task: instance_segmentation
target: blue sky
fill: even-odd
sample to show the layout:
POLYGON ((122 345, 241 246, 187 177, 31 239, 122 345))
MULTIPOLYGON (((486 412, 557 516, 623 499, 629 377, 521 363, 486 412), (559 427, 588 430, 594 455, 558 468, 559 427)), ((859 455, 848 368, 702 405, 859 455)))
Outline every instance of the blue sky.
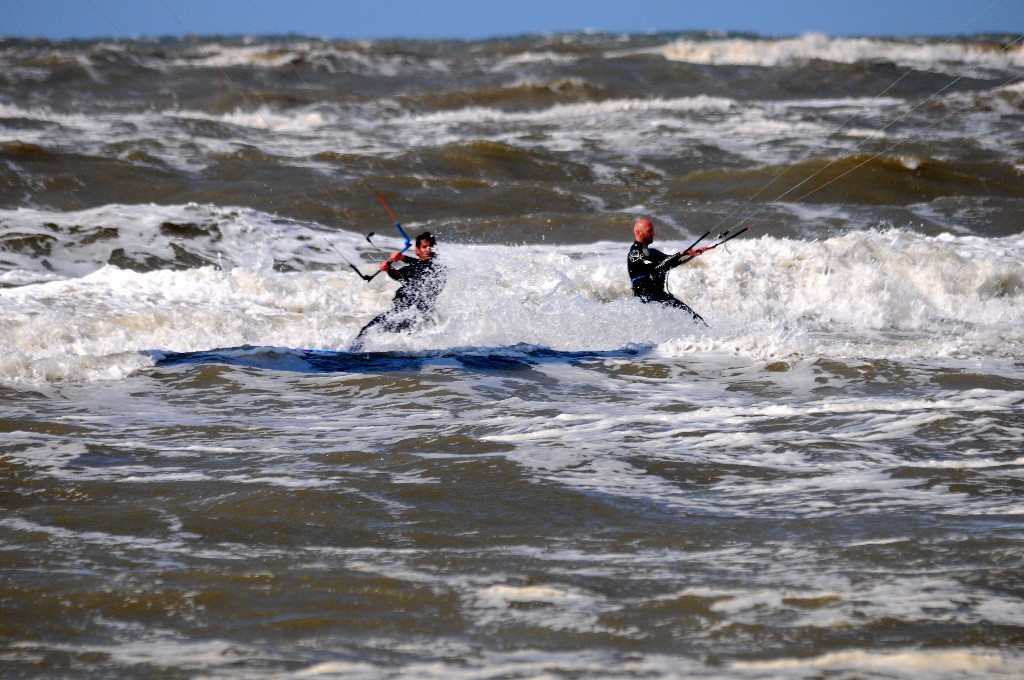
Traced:
POLYGON ((834 35, 952 35, 985 32, 1024 34, 1024 0, 0 0, 0 35, 11 37, 83 38, 206 34, 263 34, 298 33, 328 38, 478 38, 527 33, 573 32, 587 30, 627 32, 692 30, 742 31, 770 35, 794 35, 813 31, 834 35))

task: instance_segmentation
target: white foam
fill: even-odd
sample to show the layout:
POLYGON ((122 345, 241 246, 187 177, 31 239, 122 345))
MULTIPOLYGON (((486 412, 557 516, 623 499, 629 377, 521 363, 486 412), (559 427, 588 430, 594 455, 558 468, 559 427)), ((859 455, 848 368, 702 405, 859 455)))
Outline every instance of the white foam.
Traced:
MULTIPOLYGON (((568 247, 441 245, 441 260, 450 267, 449 283, 438 303, 439 322, 421 333, 374 336, 370 347, 381 350, 421 351, 454 347, 499 347, 525 343, 569 351, 618 349, 633 343, 655 345, 665 358, 717 352, 735 353, 766 361, 816 357, 882 359, 941 357, 1019 359, 1024 342, 1024 278, 1019 264, 1024 254, 1024 238, 930 237, 894 231, 863 231, 812 242, 762 237, 738 239, 671 273, 668 287, 708 319, 712 330, 701 331, 679 313, 641 304, 631 297, 624 269, 624 245, 607 242, 568 247)), ((143 350, 189 351, 248 344, 287 347, 344 347, 364 322, 389 306, 396 284, 382 277, 368 285, 352 274, 314 225, 291 223, 247 210, 201 206, 110 206, 73 215, 21 210, 0 215, 20 229, 43 222, 114 226, 125 250, 174 258, 169 239, 158 227, 168 220, 201 224, 217 233, 190 240, 189 247, 226 267, 140 273, 101 264, 113 245, 91 244, 56 252, 49 266, 69 277, 0 290, 3 345, 0 374, 5 381, 48 381, 64 379, 118 379, 150 361, 133 353, 143 350), (333 263, 336 271, 277 272, 271 266, 274 261, 333 263)), ((366 243, 357 234, 331 234, 335 246, 357 260, 366 243)))
MULTIPOLYGON (((332 73, 341 72, 386 77, 392 77, 414 71, 445 72, 451 68, 444 60, 437 58, 419 58, 412 55, 371 51, 371 44, 358 43, 352 48, 340 48, 330 43, 303 41, 292 41, 285 43, 260 43, 238 44, 210 43, 197 46, 169 59, 146 61, 148 67, 164 69, 193 69, 197 68, 220 69, 240 67, 260 69, 284 69, 300 61, 308 61, 315 69, 332 73)), ((302 73, 297 66, 292 72, 295 77, 302 78, 302 73)))
POLYGON ((837 652, 809 658, 793 658, 762 661, 735 661, 729 666, 739 671, 751 671, 787 674, 792 673, 802 677, 822 669, 875 674, 881 673, 887 676, 902 677, 958 678, 979 673, 995 673, 1009 677, 1024 671, 1024 664, 1020 659, 996 650, 961 649, 928 651, 916 650, 904 650, 884 652, 861 650, 837 652))
POLYGON ((493 68, 500 71, 513 70, 525 65, 531 65, 540 63, 566 65, 579 61, 579 56, 568 53, 560 53, 549 50, 542 51, 530 51, 522 52, 501 58, 495 63, 493 68))
POLYGON ((178 536, 163 538, 154 538, 111 533, 100 531, 77 531, 54 525, 46 525, 17 518, 5 517, 0 519, 0 525, 10 530, 45 535, 48 539, 61 544, 86 544, 98 546, 111 551, 122 551, 126 553, 134 551, 174 554, 185 554, 206 559, 223 559, 232 557, 229 544, 220 544, 216 549, 206 548, 199 548, 178 536))
POLYGON ((200 640, 177 639, 169 630, 154 628, 145 636, 132 635, 133 641, 123 643, 99 644, 88 643, 75 645, 49 641, 45 643, 21 642, 15 644, 15 648, 21 653, 51 654, 55 651, 70 654, 97 654, 109 659, 110 663, 125 667, 124 674, 132 674, 127 668, 142 666, 177 671, 187 669, 204 676, 217 669, 227 672, 238 663, 239 658, 259 656, 262 652, 234 641, 216 639, 200 640))
POLYGON ((175 112, 175 117, 200 120, 215 120, 243 127, 280 132, 306 132, 313 131, 331 124, 336 124, 336 120, 327 116, 323 110, 306 108, 283 112, 272 109, 264 105, 253 111, 245 111, 238 109, 223 114, 215 115, 200 111, 180 110, 175 112))
POLYGON ((513 586, 498 584, 479 589, 469 601, 474 610, 470 613, 480 626, 511 620, 519 624, 559 631, 596 632, 606 630, 598 621, 598 614, 605 606, 601 597, 574 589, 552 586, 513 586), (516 604, 533 604, 534 608, 515 608, 516 604))
POLYGON ((861 62, 882 60, 926 70, 934 69, 961 74, 979 68, 1003 71, 1021 68, 1024 64, 1024 49, 997 50, 983 44, 928 40, 895 40, 871 38, 849 38, 831 37, 816 33, 809 33, 798 37, 779 39, 750 39, 742 38, 703 40, 681 39, 651 51, 662 54, 668 59, 700 64, 763 66, 767 67, 786 66, 811 60, 821 60, 847 64, 861 62))
MULTIPOLYGON (((701 95, 669 98, 621 98, 512 111, 480 106, 411 114, 388 100, 341 104, 332 101, 287 108, 248 104, 228 112, 173 109, 137 112, 66 114, 39 107, 28 108, 0 102, 0 116, 29 118, 57 124, 52 128, 0 130, 0 141, 18 141, 67 152, 107 155, 110 143, 132 144, 141 139, 159 139, 159 147, 147 146, 146 152, 183 171, 200 171, 215 157, 236 152, 241 144, 319 171, 321 163, 312 159, 327 149, 343 149, 348 153, 371 154, 403 153, 416 148, 436 148, 473 141, 492 141, 522 148, 567 153, 586 153, 598 177, 608 177, 609 152, 614 165, 637 164, 642 156, 663 157, 667 148, 699 157, 715 147, 759 163, 781 164, 806 157, 810 150, 849 153, 866 138, 881 136, 878 131, 856 126, 843 136, 836 135, 836 118, 864 117, 890 121, 900 118, 903 101, 892 98, 859 98, 741 101, 720 97, 701 95), (196 136, 188 123, 198 119, 222 125, 221 134, 196 136)), ((959 109, 958 126, 920 129, 919 138, 948 140, 965 134, 992 149, 1005 145, 1014 133, 991 108, 1014 112, 1020 105, 1012 91, 948 94, 942 100, 959 109)))

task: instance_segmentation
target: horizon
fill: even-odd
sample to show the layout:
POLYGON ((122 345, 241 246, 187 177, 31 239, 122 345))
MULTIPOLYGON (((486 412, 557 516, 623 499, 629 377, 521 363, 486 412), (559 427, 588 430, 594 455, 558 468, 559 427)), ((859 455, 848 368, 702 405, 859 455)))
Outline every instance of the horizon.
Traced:
POLYGON ((172 39, 192 36, 237 38, 298 36, 328 40, 434 40, 473 41, 543 35, 615 34, 644 35, 698 33, 783 38, 812 34, 852 38, 917 38, 1021 35, 1024 31, 1024 1, 994 0, 980 9, 958 0, 906 0, 895 4, 887 0, 864 0, 855 7, 812 0, 779 0, 770 4, 733 0, 719 0, 712 5, 687 1, 655 0, 627 3, 604 0, 566 0, 554 6, 540 0, 448 0, 442 3, 429 0, 352 0, 342 3, 325 0, 307 0, 299 5, 272 0, 223 0, 213 5, 197 0, 93 0, 86 4, 72 0, 0 0, 0 37, 7 39, 42 39, 60 41, 119 39, 172 39))
POLYGON ((839 35, 815 31, 786 34, 769 34, 743 30, 723 31, 704 29, 676 29, 636 31, 610 31, 583 29, 579 30, 525 32, 472 37, 383 36, 370 38, 339 36, 327 36, 297 31, 273 33, 236 32, 184 33, 117 35, 99 35, 76 37, 53 38, 42 36, 22 36, 0 35, 0 41, 64 43, 118 42, 149 41, 153 42, 203 40, 253 41, 298 39, 328 42, 436 42, 467 43, 565 36, 664 36, 668 37, 687 36, 727 39, 788 40, 818 35, 831 39, 848 40, 923 40, 936 41, 953 38, 968 41, 980 39, 998 39, 1013 36, 1024 45, 1024 37, 1013 32, 984 31, 973 33, 947 34, 859 34, 839 35))

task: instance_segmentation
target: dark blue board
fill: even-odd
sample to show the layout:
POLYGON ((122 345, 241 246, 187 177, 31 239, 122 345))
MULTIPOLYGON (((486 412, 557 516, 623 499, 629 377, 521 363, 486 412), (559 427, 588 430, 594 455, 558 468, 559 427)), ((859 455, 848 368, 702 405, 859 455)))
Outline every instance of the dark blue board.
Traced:
POLYGON ((324 372, 377 372, 407 368, 416 368, 416 362, 423 360, 417 355, 403 355, 396 353, 351 352, 343 350, 301 349, 281 347, 244 345, 245 346, 189 352, 177 352, 157 350, 142 352, 155 360, 157 366, 171 366, 205 364, 223 364, 277 370, 313 373, 324 372))
POLYGON ((626 358, 637 357, 649 351, 649 346, 631 345, 623 349, 607 351, 560 351, 536 345, 521 344, 505 347, 485 348, 473 347, 413 352, 352 352, 345 350, 305 349, 249 345, 192 352, 178 352, 159 350, 149 350, 141 352, 154 360, 157 367, 209 364, 222 364, 272 370, 311 373, 375 373, 419 370, 427 363, 454 362, 470 370, 485 371, 511 371, 527 369, 540 363, 553 362, 573 363, 604 358, 626 358))

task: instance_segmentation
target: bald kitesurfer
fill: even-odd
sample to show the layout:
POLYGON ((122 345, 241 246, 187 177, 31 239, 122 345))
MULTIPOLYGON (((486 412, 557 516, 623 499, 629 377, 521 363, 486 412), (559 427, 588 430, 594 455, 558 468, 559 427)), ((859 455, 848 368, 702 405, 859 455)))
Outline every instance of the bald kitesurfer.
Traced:
POLYGON ((634 223, 634 242, 628 253, 627 266, 634 296, 646 303, 656 302, 669 307, 681 309, 690 314, 695 322, 708 326, 703 318, 695 312, 687 305, 670 294, 665 288, 667 274, 673 268, 690 260, 705 249, 689 250, 670 255, 649 247, 653 242, 656 235, 652 220, 641 218, 634 223))
POLYGON ((445 285, 447 278, 446 267, 436 262, 436 238, 428 232, 423 232, 415 238, 415 251, 418 259, 412 259, 397 251, 393 253, 378 267, 393 279, 400 281, 401 285, 394 296, 392 308, 386 312, 377 316, 362 328, 350 347, 350 351, 361 351, 365 334, 372 329, 388 332, 402 332, 422 327, 432 316, 436 299, 445 285), (392 267, 392 263, 405 263, 401 268, 392 267))

